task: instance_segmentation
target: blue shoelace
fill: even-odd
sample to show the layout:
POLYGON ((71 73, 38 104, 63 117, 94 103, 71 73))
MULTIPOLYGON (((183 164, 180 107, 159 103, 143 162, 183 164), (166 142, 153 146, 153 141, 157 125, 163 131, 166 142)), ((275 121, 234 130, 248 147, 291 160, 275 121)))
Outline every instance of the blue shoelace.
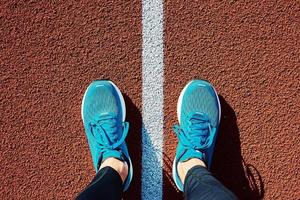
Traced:
POLYGON ((213 141, 214 135, 211 130, 212 130, 211 125, 209 119, 207 115, 202 113, 193 113, 188 116, 187 117, 187 121, 188 125, 186 130, 181 129, 179 125, 174 125, 173 129, 177 136, 179 141, 184 147, 188 149, 203 150, 207 149, 212 145, 213 141))
POLYGON ((103 152, 107 150, 114 150, 121 146, 122 144, 125 140, 128 133, 129 126, 129 122, 123 122, 121 126, 123 127, 121 127, 117 125, 117 118, 115 115, 111 114, 104 114, 106 115, 102 115, 95 121, 90 123, 91 132, 93 136, 101 148, 103 152), (119 128, 122 128, 122 134, 120 138, 119 140, 117 132, 119 128))

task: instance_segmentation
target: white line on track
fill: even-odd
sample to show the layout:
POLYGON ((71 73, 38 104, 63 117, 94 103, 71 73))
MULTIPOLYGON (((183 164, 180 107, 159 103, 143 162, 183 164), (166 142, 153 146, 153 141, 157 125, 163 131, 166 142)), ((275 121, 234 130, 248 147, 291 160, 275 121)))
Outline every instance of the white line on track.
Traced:
POLYGON ((163 59, 163 0, 142 0, 142 49, 142 115, 143 119, 142 138, 142 200, 162 200, 162 183, 163 185, 162 175, 163 159, 162 161, 163 139, 163 59))

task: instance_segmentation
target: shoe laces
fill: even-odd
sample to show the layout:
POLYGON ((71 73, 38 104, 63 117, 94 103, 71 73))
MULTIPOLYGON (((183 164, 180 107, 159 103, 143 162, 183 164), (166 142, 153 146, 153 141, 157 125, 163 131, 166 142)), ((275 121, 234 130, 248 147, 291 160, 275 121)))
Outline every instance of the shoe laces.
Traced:
POLYGON ((90 122, 90 126, 91 132, 93 136, 102 150, 114 150, 121 146, 125 139, 128 133, 129 126, 129 122, 123 122, 120 126, 117 122, 117 116, 113 114, 109 113, 108 113, 100 115, 97 119, 96 121, 90 122), (119 138, 119 133, 118 135, 119 128, 122 128, 122 134, 120 138, 121 139, 117 139, 119 138))
POLYGON ((203 150, 207 149, 212 145, 213 141, 214 135, 212 131, 212 127, 209 119, 207 115, 203 113, 202 113, 194 112, 196 113, 192 113, 186 117, 187 123, 187 127, 184 131, 179 125, 174 125, 173 129, 177 136, 179 141, 184 147, 188 149, 203 150))

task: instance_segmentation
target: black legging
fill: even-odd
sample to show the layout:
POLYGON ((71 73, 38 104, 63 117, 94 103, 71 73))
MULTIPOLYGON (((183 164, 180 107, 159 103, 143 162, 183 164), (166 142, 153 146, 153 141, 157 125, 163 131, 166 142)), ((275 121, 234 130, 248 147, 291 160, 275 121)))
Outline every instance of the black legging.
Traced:
MULTIPOLYGON (((209 171, 205 168, 200 166, 196 166, 189 170, 185 179, 184 186, 184 191, 185 199, 190 200, 203 200, 234 200, 238 198, 235 195, 221 184, 217 179, 213 177, 209 171)), ((78 195, 77 200, 98 200, 102 199, 107 200, 118 200, 122 199, 122 182, 121 178, 117 172, 113 168, 109 167, 103 167, 97 174, 87 188, 78 195)))

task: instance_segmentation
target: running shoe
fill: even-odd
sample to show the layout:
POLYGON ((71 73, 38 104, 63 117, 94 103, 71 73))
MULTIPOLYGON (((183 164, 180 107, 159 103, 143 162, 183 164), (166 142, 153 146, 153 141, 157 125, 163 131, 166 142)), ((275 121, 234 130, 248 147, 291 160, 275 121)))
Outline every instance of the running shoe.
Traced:
POLYGON ((89 85, 84 95, 82 103, 82 117, 87 139, 91 153, 94 167, 96 172, 98 172, 100 166, 103 161, 109 157, 113 157, 122 161, 126 161, 129 168, 128 175, 123 185, 123 191, 127 190, 132 179, 133 173, 133 169, 132 164, 125 141, 129 127, 129 123, 125 122, 126 110, 124 99, 119 89, 113 82, 104 80, 96 80, 89 85))
POLYGON ((183 162, 193 158, 198 158, 205 162, 208 169, 210 169, 211 165, 214 148, 221 116, 221 111, 220 102, 216 91, 210 83, 204 80, 192 80, 185 86, 180 95, 177 106, 177 114, 179 125, 175 125, 173 128, 178 140, 178 144, 172 170, 174 180, 178 189, 183 192, 183 184, 179 178, 177 168, 178 162, 183 162))

